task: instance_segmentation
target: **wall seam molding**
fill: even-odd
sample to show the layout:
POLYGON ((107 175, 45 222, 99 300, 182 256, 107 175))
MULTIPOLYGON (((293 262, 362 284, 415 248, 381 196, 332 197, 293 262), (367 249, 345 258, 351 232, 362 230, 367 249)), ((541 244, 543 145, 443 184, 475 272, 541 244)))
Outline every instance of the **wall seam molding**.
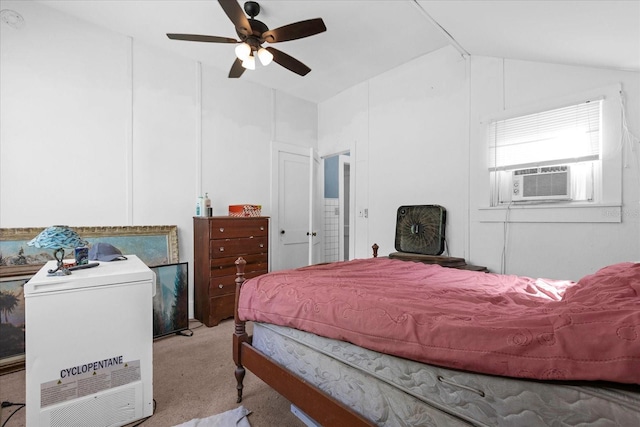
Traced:
POLYGON ((472 259, 470 237, 471 231, 471 178, 472 162, 470 153, 472 148, 472 133, 471 129, 472 115, 471 107, 472 89, 471 87, 472 83, 471 75, 472 71, 472 61, 470 57, 466 58, 465 59, 467 87, 467 131, 467 149, 466 153, 467 159, 467 185, 465 199, 466 227, 463 238, 464 257, 468 260, 472 259))
POLYGON ((127 120, 125 132, 125 142, 126 148, 125 152, 126 160, 126 201, 125 205, 126 213, 126 224, 133 225, 134 214, 133 209, 133 149, 134 129, 133 125, 134 121, 134 83, 133 60, 133 37, 125 37, 126 43, 125 49, 126 51, 126 72, 129 85, 127 93, 126 106, 127 114, 127 120))
POLYGON ((196 103, 195 126, 196 162, 195 166, 196 170, 195 177, 196 181, 195 186, 195 196, 198 197, 203 195, 202 190, 202 116, 202 66, 200 62, 196 61, 195 71, 196 77, 195 81, 196 87, 195 86, 196 103))

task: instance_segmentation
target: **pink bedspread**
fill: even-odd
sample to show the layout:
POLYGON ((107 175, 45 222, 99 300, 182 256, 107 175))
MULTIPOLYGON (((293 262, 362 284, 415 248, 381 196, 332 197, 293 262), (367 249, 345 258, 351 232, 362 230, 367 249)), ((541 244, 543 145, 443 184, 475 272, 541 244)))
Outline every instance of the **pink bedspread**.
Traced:
POLYGON ((239 301, 239 318, 292 327, 354 344, 380 352, 451 368, 514 377, 550 380, 600 380, 640 384, 640 264, 624 263, 609 266, 577 282, 549 280, 467 271, 385 258, 373 258, 275 272, 245 281, 239 301))

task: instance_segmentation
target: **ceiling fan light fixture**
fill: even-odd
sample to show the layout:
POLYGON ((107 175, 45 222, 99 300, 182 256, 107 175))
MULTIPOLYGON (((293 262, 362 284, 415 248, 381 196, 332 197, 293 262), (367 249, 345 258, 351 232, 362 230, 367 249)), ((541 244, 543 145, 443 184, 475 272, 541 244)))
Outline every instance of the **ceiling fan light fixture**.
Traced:
POLYGON ((167 33, 168 39, 198 42, 235 44, 235 59, 228 74, 228 78, 238 78, 244 73, 245 69, 255 70, 257 56, 264 67, 273 62, 301 76, 307 75, 311 70, 310 68, 298 60, 278 49, 272 47, 262 48, 261 44, 267 42, 271 44, 301 39, 321 33, 327 30, 322 18, 309 19, 295 22, 270 30, 267 25, 254 18, 260 13, 260 5, 254 1, 245 2, 244 12, 237 0, 218 0, 218 2, 233 25, 239 39, 227 37, 193 34, 167 33))
POLYGON ((255 62, 255 58, 251 55, 242 61, 242 65, 245 69, 254 70, 256 65, 255 62))
POLYGON ((245 61, 251 54, 251 47, 246 43, 244 42, 240 44, 235 48, 235 53, 238 59, 245 61))
POLYGON ((258 51, 258 57, 263 66, 267 66, 268 65, 272 62, 273 58, 273 54, 266 49, 261 47, 258 51))

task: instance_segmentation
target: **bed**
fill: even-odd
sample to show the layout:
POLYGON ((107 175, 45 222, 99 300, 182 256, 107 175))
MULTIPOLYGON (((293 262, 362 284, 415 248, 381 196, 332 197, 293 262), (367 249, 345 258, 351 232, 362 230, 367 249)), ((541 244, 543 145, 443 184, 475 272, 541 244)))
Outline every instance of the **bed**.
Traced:
POLYGON ((576 282, 539 279, 456 269, 395 259, 377 257, 274 272, 244 282, 242 258, 237 261, 238 270, 233 351, 239 403, 242 398, 242 381, 248 368, 321 426, 374 425, 382 426, 497 425, 585 425, 640 426, 640 263, 621 263, 608 266, 576 282), (252 337, 247 332, 247 321, 252 322, 252 337))

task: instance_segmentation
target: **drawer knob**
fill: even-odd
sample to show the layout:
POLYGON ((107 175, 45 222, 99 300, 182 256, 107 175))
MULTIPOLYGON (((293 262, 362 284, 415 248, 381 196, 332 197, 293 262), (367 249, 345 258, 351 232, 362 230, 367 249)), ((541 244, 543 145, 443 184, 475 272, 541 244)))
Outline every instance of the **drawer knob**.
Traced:
POLYGON ((263 246, 265 245, 261 243, 259 246, 261 248, 265 247, 263 246))
POLYGON ((224 252, 224 247, 221 247, 219 248, 220 252, 224 252))
POLYGON ((221 290, 223 288, 223 284, 219 284, 218 286, 221 290))
POLYGON ((222 227, 218 230, 222 233, 224 232, 224 228, 222 227))
POLYGON ((261 231, 264 231, 264 227, 262 225, 260 228, 261 231))

